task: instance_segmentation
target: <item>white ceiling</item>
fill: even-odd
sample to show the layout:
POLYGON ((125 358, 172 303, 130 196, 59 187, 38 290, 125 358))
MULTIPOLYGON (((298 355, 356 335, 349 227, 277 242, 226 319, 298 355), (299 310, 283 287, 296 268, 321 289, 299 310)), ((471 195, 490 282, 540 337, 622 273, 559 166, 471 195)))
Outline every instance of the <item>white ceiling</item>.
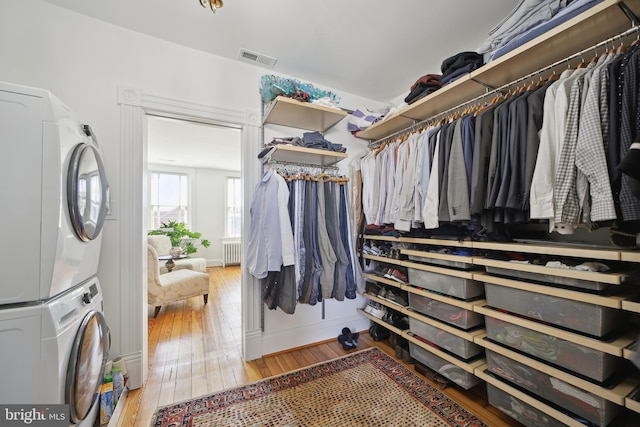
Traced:
POLYGON ((239 129, 153 116, 148 116, 148 162, 154 164, 198 168, 206 168, 235 171, 240 171, 241 163, 241 133, 239 129))
POLYGON ((383 102, 408 94, 410 86, 422 75, 439 72, 443 60, 459 52, 477 49, 487 37, 487 32, 515 6, 517 0, 402 0, 398 1, 366 0, 283 0, 267 1, 245 0, 224 0, 224 7, 214 14, 200 6, 199 0, 44 0, 54 4, 138 32, 220 56, 237 60, 240 48, 278 58, 274 69, 265 69, 265 73, 283 74, 316 84, 320 87, 348 92, 370 99, 383 102))
MULTIPOLYGON (((370 0, 283 0, 267 1, 245 0, 224 0, 224 7, 214 14, 200 6, 199 0, 43 0, 48 2, 109 23, 174 43, 238 61, 240 48, 277 58, 275 68, 264 68, 265 73, 288 75, 324 88, 347 92, 376 101, 386 102, 407 94, 411 85, 423 74, 439 73, 441 61, 459 52, 477 49, 487 37, 488 31, 514 8, 517 0, 408 0, 392 1, 370 0)), ((149 145, 148 154, 150 163, 240 171, 240 130, 157 118, 149 120, 149 145)))

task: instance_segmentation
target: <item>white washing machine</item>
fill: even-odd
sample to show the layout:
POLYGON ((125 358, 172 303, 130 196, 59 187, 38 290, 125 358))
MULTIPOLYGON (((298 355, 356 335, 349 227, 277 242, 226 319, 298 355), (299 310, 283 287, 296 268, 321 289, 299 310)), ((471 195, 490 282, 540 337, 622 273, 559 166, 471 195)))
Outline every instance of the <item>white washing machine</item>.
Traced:
POLYGON ((109 193, 97 141, 89 126, 82 123, 64 104, 48 91, 0 82, 0 207, 0 221, 3 239, 0 243, 0 269, 2 276, 0 287, 0 305, 48 299, 95 276, 98 266, 101 242, 101 230, 108 207, 109 193))
POLYGON ((109 348, 109 333, 102 311, 103 299, 97 277, 45 302, 11 305, 0 310, 0 401, 4 404, 69 404, 70 422, 79 426, 92 426, 97 416, 99 405, 99 389, 109 348))

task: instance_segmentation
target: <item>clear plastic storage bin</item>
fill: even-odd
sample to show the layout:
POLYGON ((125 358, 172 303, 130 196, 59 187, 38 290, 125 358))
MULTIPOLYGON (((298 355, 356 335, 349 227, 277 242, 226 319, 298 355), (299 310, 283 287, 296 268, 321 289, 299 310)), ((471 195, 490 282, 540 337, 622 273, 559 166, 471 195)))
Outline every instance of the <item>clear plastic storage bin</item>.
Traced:
POLYGON ((485 325, 488 339, 528 354, 536 358, 600 382, 604 382, 623 365, 622 359, 613 355, 549 335, 545 334, 485 315, 485 325))
POLYGON ((482 347, 464 338, 453 334, 409 316, 410 331, 414 334, 425 339, 441 348, 453 353, 464 359, 469 359, 483 352, 482 347))
POLYGON ((487 384, 488 401, 493 406, 528 427, 564 427, 565 424, 546 414, 506 392, 498 388, 491 384, 487 384))
POLYGON ((483 283, 475 280, 435 273, 409 267, 408 274, 409 283, 415 286, 438 292, 458 298, 468 300, 484 295, 484 288, 483 283))
POLYGON ((409 292, 409 306, 416 311, 434 318, 446 323, 465 329, 470 329, 481 325, 484 321, 484 316, 478 313, 436 300, 409 292))
POLYGON ((419 362, 425 365, 442 376, 448 379, 463 388, 469 389, 482 381, 474 375, 438 356, 411 342, 409 342, 411 356, 419 362))
POLYGON ((548 323, 595 336, 601 337, 613 331, 619 327, 623 318, 622 311, 610 308, 588 303, 517 289, 496 285, 489 283, 485 283, 485 288, 487 305, 548 323))
POLYGON ((591 393, 540 371, 524 365, 514 360, 490 350, 486 350, 486 358, 489 371, 511 383, 515 384, 540 397, 582 418, 601 426, 606 426, 616 417, 623 407, 612 402, 596 394, 591 393))

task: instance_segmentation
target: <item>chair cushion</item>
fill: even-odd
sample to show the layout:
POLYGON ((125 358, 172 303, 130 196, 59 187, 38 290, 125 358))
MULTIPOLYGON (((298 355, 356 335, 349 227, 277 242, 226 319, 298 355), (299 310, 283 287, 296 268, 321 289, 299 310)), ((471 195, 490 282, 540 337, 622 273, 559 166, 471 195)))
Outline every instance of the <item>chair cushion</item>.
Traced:
POLYGON ((183 269, 160 275, 160 288, 153 290, 149 289, 148 304, 158 306, 196 296, 207 294, 209 293, 209 274, 183 269))
POLYGON ((169 252, 171 248, 171 241, 169 237, 164 235, 149 235, 148 238, 148 244, 152 246, 156 251, 159 256, 169 255, 169 252))

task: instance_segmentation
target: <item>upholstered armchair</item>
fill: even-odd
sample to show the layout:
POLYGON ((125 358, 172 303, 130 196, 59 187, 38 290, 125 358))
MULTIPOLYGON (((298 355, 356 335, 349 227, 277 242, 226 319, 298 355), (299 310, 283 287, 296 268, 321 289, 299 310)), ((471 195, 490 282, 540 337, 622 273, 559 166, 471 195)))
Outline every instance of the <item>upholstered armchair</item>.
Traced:
MULTIPOLYGON (((194 258, 190 257, 188 258, 174 259, 174 266, 172 271, 183 269, 187 269, 202 272, 206 272, 206 262, 205 258, 194 258)), ((169 252, 171 248, 171 241, 169 237, 164 235, 150 235, 148 238, 148 244, 152 246, 155 249, 159 256, 169 256, 169 252)), ((164 274, 168 272, 168 270, 162 262, 160 268, 160 273, 164 274)))
POLYGON ((148 304, 155 306, 154 318, 158 315, 162 305, 164 305, 196 296, 203 295, 205 305, 208 301, 209 285, 209 274, 185 269, 173 271, 165 274, 160 274, 160 264, 158 260, 158 254, 152 245, 148 245, 148 304))

